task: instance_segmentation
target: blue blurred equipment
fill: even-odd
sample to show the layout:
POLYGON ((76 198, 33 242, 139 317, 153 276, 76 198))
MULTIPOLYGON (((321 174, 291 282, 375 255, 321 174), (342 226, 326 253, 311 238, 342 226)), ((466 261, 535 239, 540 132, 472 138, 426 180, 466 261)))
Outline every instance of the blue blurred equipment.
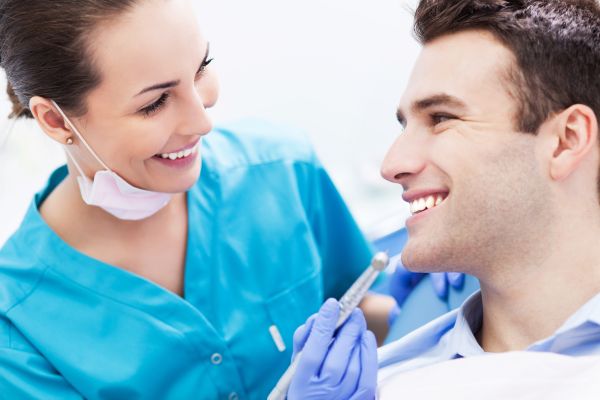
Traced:
POLYGON ((287 394, 289 400, 301 399, 306 400, 326 399, 331 400, 339 399, 364 400, 375 398, 377 375, 376 341, 373 334, 366 330, 366 324, 362 311, 354 308, 349 319, 336 331, 337 323, 340 317, 340 307, 335 300, 329 299, 321 308, 319 312, 297 330, 294 336, 294 352, 296 357, 302 352, 294 378, 287 394))

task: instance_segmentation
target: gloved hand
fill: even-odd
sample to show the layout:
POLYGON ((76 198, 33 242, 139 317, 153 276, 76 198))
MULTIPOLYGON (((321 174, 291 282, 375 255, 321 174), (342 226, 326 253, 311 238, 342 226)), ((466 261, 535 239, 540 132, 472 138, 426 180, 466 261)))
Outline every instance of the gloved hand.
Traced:
POLYGON ((455 272, 438 272, 436 273, 432 273, 430 274, 435 293, 439 298, 443 300, 447 299, 449 291, 450 286, 457 290, 461 290, 464 285, 465 278, 464 274, 455 272))
POLYGON ((335 327, 340 313, 338 301, 329 298, 324 304, 318 313, 310 317, 305 324, 299 327, 294 334, 294 356, 302 349, 302 353, 296 373, 288 391, 287 398, 291 400, 301 399, 306 400, 371 400, 375 398, 377 375, 377 347, 374 335, 366 329, 366 322, 360 309, 355 309, 344 325, 335 334, 335 327))
MULTIPOLYGON (((390 278, 389 289, 391 295, 395 298, 400 308, 408 296, 416 286, 427 274, 425 273, 419 273, 408 271, 399 260, 396 268, 390 278)), ((430 275, 434 291, 440 299, 444 300, 448 298, 449 285, 457 290, 461 290, 464 285, 464 274, 460 273, 448 273, 442 272, 440 273, 431 273, 430 275)))

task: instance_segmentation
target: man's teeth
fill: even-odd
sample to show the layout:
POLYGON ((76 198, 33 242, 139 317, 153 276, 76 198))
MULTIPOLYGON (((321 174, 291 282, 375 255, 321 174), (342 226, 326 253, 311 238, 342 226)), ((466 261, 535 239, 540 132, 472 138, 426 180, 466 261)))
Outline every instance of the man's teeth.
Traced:
POLYGON ((192 148, 182 151, 170 153, 165 153, 159 154, 160 158, 174 160, 187 157, 196 152, 197 145, 192 148))
POLYGON ((432 195, 418 199, 417 199, 410 203, 410 210, 412 214, 414 214, 425 210, 426 209, 430 209, 439 205, 444 201, 444 197, 441 195, 432 195))

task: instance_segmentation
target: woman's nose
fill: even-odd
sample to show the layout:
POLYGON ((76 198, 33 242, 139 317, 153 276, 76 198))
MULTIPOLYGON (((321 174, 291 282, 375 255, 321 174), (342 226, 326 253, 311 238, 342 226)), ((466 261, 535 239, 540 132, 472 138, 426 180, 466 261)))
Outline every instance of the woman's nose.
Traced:
POLYGON ((208 133, 213 127, 211 119, 206 110, 212 106, 217 102, 219 89, 217 79, 215 73, 207 73, 200 81, 196 82, 196 86, 190 95, 187 102, 186 112, 183 113, 181 132, 185 134, 200 135, 208 133))

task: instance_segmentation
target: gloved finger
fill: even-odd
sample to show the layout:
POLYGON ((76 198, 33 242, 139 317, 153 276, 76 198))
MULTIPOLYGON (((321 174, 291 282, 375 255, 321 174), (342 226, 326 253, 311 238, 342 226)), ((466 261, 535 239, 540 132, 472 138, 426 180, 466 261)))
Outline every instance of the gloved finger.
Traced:
POLYGON ((438 272, 439 273, 432 273, 430 274, 433 287, 437 297, 443 300, 447 299, 448 295, 448 286, 446 273, 442 273, 438 272))
POLYGON ((397 319, 400 315, 401 314, 401 310, 399 306, 397 305, 392 308, 388 314, 387 323, 388 321, 388 327, 392 327, 397 319))
POLYGON ((348 320, 341 326, 329 351, 321 369, 320 378, 329 382, 333 385, 337 385, 342 379, 349 365, 352 350, 359 342, 362 335, 366 329, 366 322, 363 314, 360 309, 354 309, 348 320))
POLYGON ((447 278, 449 283, 453 288, 457 290, 461 290, 463 288, 465 280, 465 275, 462 273, 453 272, 449 272, 448 274, 447 272, 447 278))
POLYGON ((371 331, 366 331, 361 338, 360 354, 361 360, 361 369, 360 376, 356 390, 350 400, 371 400, 375 398, 377 381, 378 362, 377 359, 377 345, 375 337, 371 331))
POLYGON ((314 314, 309 317, 305 323, 296 329, 293 336, 293 348, 292 361, 296 355, 304 346, 312 329, 315 320, 318 314, 314 314))
POLYGON ((400 259, 397 263, 395 270, 394 268, 393 276, 396 284, 398 284, 402 286, 412 288, 427 274, 414 272, 407 270, 402 264, 400 259))
POLYGON ((362 334, 354 344, 351 350, 349 361, 344 374, 342 376, 337 388, 338 399, 349 399, 357 390, 362 368, 361 363, 361 342, 362 334))
POLYGON ((332 340, 335 330, 340 311, 339 303, 334 299, 328 299, 322 306, 314 322, 302 351, 296 375, 298 376, 299 382, 307 382, 312 377, 318 374, 325 359, 328 353, 330 344, 332 340))
POLYGON ((422 273, 412 272, 411 270, 411 287, 413 288, 427 275, 426 273, 422 273))

